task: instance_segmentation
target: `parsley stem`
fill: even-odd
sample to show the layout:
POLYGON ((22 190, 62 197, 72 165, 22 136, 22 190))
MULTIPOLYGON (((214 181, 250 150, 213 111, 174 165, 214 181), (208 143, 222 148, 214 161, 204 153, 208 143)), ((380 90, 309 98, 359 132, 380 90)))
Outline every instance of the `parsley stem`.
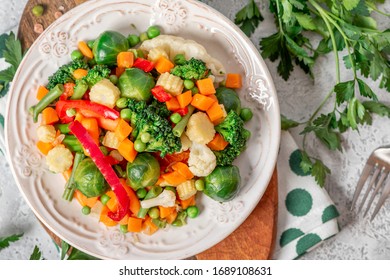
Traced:
POLYGON ((384 12, 378 9, 375 4, 370 2, 366 2, 365 4, 372 9, 378 13, 385 16, 390 17, 390 14, 384 12))
POLYGON ((284 35, 283 27, 282 22, 280 15, 280 7, 279 0, 276 0, 277 10, 277 14, 279 25, 280 33, 282 33, 284 35))

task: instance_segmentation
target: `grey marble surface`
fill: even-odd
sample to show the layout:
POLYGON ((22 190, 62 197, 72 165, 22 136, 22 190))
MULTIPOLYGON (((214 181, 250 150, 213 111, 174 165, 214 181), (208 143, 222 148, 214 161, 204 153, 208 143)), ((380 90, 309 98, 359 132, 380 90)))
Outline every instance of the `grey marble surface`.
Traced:
MULTIPOLYGON (((308 151, 320 158, 331 168, 332 172, 327 181, 326 188, 337 207, 340 213, 339 223, 341 228, 341 232, 306 255, 301 259, 390 259, 390 201, 389 199, 373 222, 349 210, 355 186, 365 161, 372 150, 378 146, 390 143, 390 119, 374 117, 373 126, 363 126, 357 131, 349 131, 343 135, 342 144, 343 152, 330 152, 313 137, 308 138, 308 151)), ((24 200, 17 187, 4 157, 0 154, 0 236, 24 232, 23 238, 8 248, 0 251, 0 259, 28 259, 35 245, 39 246, 45 259, 59 259, 59 253, 53 242, 43 229, 24 200)), ((296 68, 287 82, 280 78, 276 71, 276 64, 266 61, 274 81, 278 94, 281 110, 284 115, 300 121, 306 120, 309 113, 315 109, 334 84, 335 80, 334 69, 334 61, 332 56, 326 56, 319 59, 314 68, 315 81, 296 68)), ((16 28, 26 0, 0 0, 0 33, 16 28)), ((256 1, 260 6, 265 19, 250 39, 258 49, 259 39, 274 32, 273 17, 267 12, 268 1, 256 1)), ((203 0, 233 20, 235 14, 247 1, 243 0, 203 0)), ((390 102, 390 94, 379 88, 378 82, 369 82, 382 101, 390 102)), ((375 14, 381 28, 390 28, 390 23, 389 19, 375 14)), ((299 146, 301 142, 300 129, 294 129, 292 133, 299 146)), ((352 79, 352 72, 342 69, 342 80, 352 79)), ((390 12, 390 0, 386 2, 380 9, 390 12)))

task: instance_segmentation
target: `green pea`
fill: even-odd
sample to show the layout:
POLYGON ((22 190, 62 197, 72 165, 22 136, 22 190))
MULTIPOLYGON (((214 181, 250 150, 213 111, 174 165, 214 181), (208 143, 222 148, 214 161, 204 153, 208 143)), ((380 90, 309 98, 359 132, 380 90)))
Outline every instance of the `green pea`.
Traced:
POLYGON ((247 140, 250 138, 251 134, 251 132, 250 131, 245 129, 242 133, 243 133, 244 138, 247 140))
POLYGON ((120 112, 120 117, 125 120, 128 121, 130 121, 131 120, 132 112, 129 108, 124 108, 126 109, 122 109, 120 112))
POLYGON ((82 213, 85 215, 89 215, 91 211, 91 208, 89 206, 86 206, 82 207, 82 213))
POLYGON ((160 212, 158 208, 156 207, 152 207, 154 208, 150 208, 148 212, 149 216, 153 219, 158 219, 160 215, 160 212))
POLYGON ((180 122, 182 118, 180 114, 179 113, 175 113, 170 116, 170 120, 175 124, 176 124, 180 122))
POLYGON ((100 146, 99 148, 103 154, 107 156, 109 153, 108 149, 104 146, 100 146))
POLYGON ((115 86, 118 82, 118 77, 115 75, 111 75, 110 74, 109 79, 115 86))
POLYGON ((184 87, 189 90, 193 88, 194 88, 195 85, 193 81, 191 80, 184 80, 184 87))
POLYGON ((141 33, 139 37, 140 37, 140 41, 143 42, 149 39, 149 38, 146 32, 142 32, 144 33, 141 33))
POLYGON ((197 87, 193 87, 191 90, 193 95, 199 93, 199 91, 197 87))
POLYGON ((195 188, 199 191, 203 191, 205 186, 204 180, 203 179, 199 179, 195 181, 195 188))
POLYGON ((174 63, 177 65, 181 65, 185 64, 186 60, 184 55, 182 54, 177 54, 174 58, 174 63))
POLYGON ((32 12, 35 16, 39 17, 42 16, 42 15, 44 11, 44 7, 41 5, 36 5, 32 8, 32 12))
POLYGON ((137 190, 136 193, 138 197, 138 198, 142 199, 145 198, 146 194, 147 194, 147 190, 145 188, 141 188, 137 190))
POLYGON ((123 225, 120 225, 120 231, 124 234, 126 234, 128 232, 128 228, 127 224, 123 225))
POLYGON ((103 194, 100 198, 101 203, 104 205, 106 205, 106 204, 111 198, 111 197, 105 194, 103 194))
POLYGON ((129 35, 127 39, 129 43, 130 47, 133 47, 140 43, 140 37, 134 34, 130 34, 132 35, 129 35))
POLYGON ((199 214, 199 208, 196 206, 190 206, 186 209, 188 217, 191 218, 196 218, 199 214))
POLYGON ((82 53, 78 50, 73 50, 75 51, 72 51, 71 55, 71 59, 74 60, 82 59, 84 57, 82 53))
POLYGON ((150 26, 147 30, 147 35, 149 39, 155 38, 155 37, 159 36, 161 32, 160 33, 160 29, 156 26, 150 26))
POLYGON ((253 115, 253 113, 251 109, 247 108, 242 108, 241 111, 240 116, 243 121, 246 122, 252 119, 253 115))
POLYGON ((146 133, 142 133, 140 137, 141 141, 144 143, 148 143, 150 141, 151 137, 151 135, 149 133, 145 132, 146 133))
POLYGON ((169 190, 175 193, 176 195, 176 188, 171 186, 164 187, 166 188, 164 189, 169 190))
POLYGON ((138 152, 143 152, 146 148, 146 144, 144 143, 139 139, 137 139, 134 143, 134 149, 138 152))
POLYGON ((95 41, 93 40, 89 40, 87 43, 88 47, 91 49, 92 49, 95 41))
POLYGON ((128 98, 124 97, 119 98, 116 102, 116 106, 121 109, 123 109, 127 107, 128 103, 128 98))

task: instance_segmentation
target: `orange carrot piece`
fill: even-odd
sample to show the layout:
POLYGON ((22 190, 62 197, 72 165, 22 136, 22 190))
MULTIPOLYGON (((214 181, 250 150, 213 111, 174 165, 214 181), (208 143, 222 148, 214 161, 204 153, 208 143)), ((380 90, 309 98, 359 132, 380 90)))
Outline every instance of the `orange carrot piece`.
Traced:
POLYGON ((39 86, 36 96, 37 99, 40 100, 50 91, 45 87, 43 86, 39 86))
POLYGON ((98 197, 93 197, 89 198, 87 197, 78 190, 75 190, 74 195, 75 198, 77 199, 81 206, 87 206, 91 208, 94 207, 94 206, 98 200, 98 197))
POLYGON ((75 84, 73 83, 65 83, 64 86, 64 93, 61 95, 66 99, 67 99, 73 95, 74 91, 75 84))
POLYGON ((180 203, 183 209, 187 209, 190 206, 194 206, 196 204, 195 195, 194 195, 189 198, 185 200, 181 200, 180 203))
POLYGON ((188 180, 192 179, 194 176, 192 172, 191 172, 189 168, 185 163, 181 162, 178 162, 172 165, 172 169, 178 172, 188 180))
POLYGON ((122 179, 120 179, 122 185, 127 193, 128 196, 130 200, 129 210, 135 215, 137 215, 140 209, 141 208, 139 199, 135 192, 131 187, 127 185, 126 180, 122 179))
POLYGON ((168 110, 172 111, 176 111, 176 110, 180 109, 180 106, 176 97, 172 96, 173 97, 169 100, 165 102, 168 110))
POLYGON ((186 181, 187 181, 186 177, 181 174, 177 171, 173 171, 173 172, 166 173, 161 175, 164 180, 170 185, 172 186, 176 186, 186 181))
POLYGON ((115 70, 115 74, 118 78, 125 72, 126 68, 122 67, 116 67, 115 70))
POLYGON ((117 198, 115 194, 111 189, 110 191, 106 192, 106 196, 107 195, 111 198, 107 201, 106 205, 109 209, 110 211, 115 212, 117 211, 118 207, 118 202, 117 198))
POLYGON ((73 73, 73 77, 77 80, 81 79, 87 75, 88 74, 88 70, 80 68, 81 69, 76 69, 73 73))
POLYGON ((128 231, 131 232, 140 232, 142 229, 143 220, 139 218, 133 217, 129 217, 128 220, 128 231))
POLYGON ((211 95, 206 96, 212 99, 217 102, 219 102, 215 94, 213 94, 211 95))
POLYGON ((54 147, 51 143, 47 143, 40 141, 38 141, 36 145, 39 150, 43 155, 47 155, 50 150, 54 147))
POLYGON ((92 137, 97 145, 98 143, 99 145, 99 137, 100 133, 98 123, 96 119, 94 118, 83 118, 81 121, 81 123, 88 132, 92 137))
POLYGON ((228 73, 226 78, 225 85, 228 88, 233 88, 237 89, 242 87, 242 78, 240 74, 236 73, 228 73))
POLYGON ((206 112, 209 117, 212 123, 213 122, 218 121, 223 118, 224 118, 224 112, 219 103, 217 102, 216 102, 211 105, 211 106, 206 112))
POLYGON ((161 218, 165 218, 169 216, 169 215, 175 211, 176 207, 172 206, 174 207, 169 207, 157 206, 159 207, 160 217, 161 218))
POLYGON ((165 219, 168 224, 172 224, 174 220, 175 221, 176 219, 178 214, 176 210, 174 210, 171 214, 166 217, 165 219))
POLYGON ((112 219, 108 217, 108 213, 110 210, 105 204, 102 208, 100 215, 100 217, 99 221, 103 223, 104 224, 109 227, 116 226, 117 224, 117 222, 112 220, 112 219))
POLYGON ((92 50, 88 47, 87 43, 83 41, 80 41, 78 44, 78 48, 83 55, 87 58, 89 59, 93 59, 93 54, 92 50))
POLYGON ((127 213, 124 217, 124 218, 121 219, 118 223, 121 225, 127 225, 128 224, 129 216, 127 213))
POLYGON ((176 97, 178 102, 180 106, 180 108, 184 108, 190 104, 192 100, 192 92, 189 90, 177 96, 176 97))
POLYGON ((210 141, 207 145, 211 150, 218 151, 224 150, 229 143, 218 133, 216 133, 212 141, 210 141))
POLYGON ((215 102, 216 101, 207 96, 200 94, 195 94, 192 99, 191 104, 193 106, 198 109, 202 111, 207 111, 215 102))
POLYGON ((137 151, 134 148, 134 143, 127 138, 126 138, 119 144, 118 148, 118 152, 129 162, 133 162, 137 155, 137 151))
POLYGON ((161 74, 167 72, 169 72, 175 65, 168 59, 162 56, 157 60, 157 61, 155 65, 155 69, 161 74))
POLYGON ((71 175, 72 169, 72 167, 70 168, 64 172, 62 173, 65 180, 68 181, 71 175))
POLYGON ((119 119, 119 121, 117 126, 115 129, 115 134, 119 141, 122 141, 129 136, 133 129, 129 124, 129 123, 122 119, 119 119))
POLYGON ((198 80, 197 79, 196 84, 198 88, 200 93, 204 95, 208 95, 215 94, 216 92, 213 82, 214 81, 210 78, 206 78, 204 79, 198 80))
POLYGON ((106 118, 101 117, 97 118, 97 119, 99 127, 104 128, 102 129, 108 130, 113 132, 117 126, 119 122, 119 119, 113 120, 106 118))
POLYGON ((148 215, 142 224, 142 229, 143 233, 148 234, 146 235, 151 235, 153 234, 159 229, 158 226, 153 223, 151 218, 148 215))
POLYGON ((117 63, 118 67, 125 68, 130 68, 133 66, 134 60, 134 54, 131 52, 120 52, 117 56, 117 63))
POLYGON ((55 109, 51 107, 47 107, 42 111, 42 115, 41 124, 44 125, 50 125, 55 123, 59 121, 59 118, 55 109))

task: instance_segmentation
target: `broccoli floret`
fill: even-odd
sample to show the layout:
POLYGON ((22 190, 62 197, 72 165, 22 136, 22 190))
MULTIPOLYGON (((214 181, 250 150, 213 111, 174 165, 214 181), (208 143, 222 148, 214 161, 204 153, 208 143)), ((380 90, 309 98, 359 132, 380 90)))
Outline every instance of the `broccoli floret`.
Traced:
POLYGON ((215 127, 215 130, 223 136, 223 138, 230 144, 223 150, 214 152, 217 158, 217 165, 225 166, 230 164, 245 150, 246 146, 247 138, 250 133, 244 127, 244 122, 240 117, 235 111, 231 110, 228 114, 224 121, 215 127))
POLYGON ((163 157, 167 154, 171 154, 177 152, 181 149, 181 144, 180 137, 175 136, 172 131, 172 127, 166 117, 166 112, 162 105, 154 102, 148 106, 145 101, 138 101, 130 99, 128 103, 128 106, 132 112, 131 123, 134 129, 131 135, 134 137, 134 141, 140 139, 143 134, 147 133, 150 135, 150 139, 146 145, 145 151, 150 152, 160 152, 160 156, 163 157))
POLYGON ((207 77, 209 73, 209 69, 207 68, 205 63, 201 60, 193 58, 191 58, 191 59, 187 61, 182 65, 178 65, 173 68, 170 73, 183 79, 190 80, 194 79, 197 80, 202 79, 207 77))
POLYGON ((107 67, 109 66, 103 65, 97 65, 87 72, 89 73, 84 78, 90 88, 94 85, 100 81, 104 78, 108 78, 111 72, 110 68, 107 67))
POLYGON ((56 86, 58 84, 64 84, 70 82, 74 82, 73 77, 73 72, 77 69, 89 69, 89 67, 87 63, 82 60, 75 60, 71 62, 60 67, 53 75, 49 77, 47 87, 50 90, 56 86))

